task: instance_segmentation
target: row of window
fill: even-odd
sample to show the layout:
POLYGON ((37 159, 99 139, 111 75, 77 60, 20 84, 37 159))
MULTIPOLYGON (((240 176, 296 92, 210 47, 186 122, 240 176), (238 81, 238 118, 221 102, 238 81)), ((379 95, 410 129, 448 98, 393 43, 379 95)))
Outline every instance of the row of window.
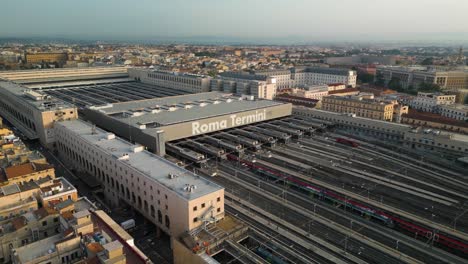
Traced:
MULTIPOLYGON (((36 132, 36 127, 35 123, 28 118, 22 113, 18 111, 14 108, 12 107, 8 104, 6 104, 0 101, 0 108, 6 111, 12 115, 18 120, 35 132, 36 132)), ((31 112, 29 116, 33 116, 31 112)))
MULTIPOLYGON (((60 140, 62 138, 59 134, 57 144, 59 150, 68 157, 68 159, 78 162, 88 172, 93 175, 99 180, 105 184, 107 190, 112 190, 120 194, 119 197, 124 198, 128 202, 144 213, 151 216, 152 218, 156 218, 156 211, 154 205, 149 206, 148 201, 142 198, 129 189, 128 180, 125 186, 116 179, 108 174, 92 163, 63 144, 60 140)), ((164 224, 169 230, 170 226, 170 220, 168 215, 165 215, 164 220, 164 224)), ((161 210, 158 208, 157 213, 159 223, 163 224, 163 218, 161 210)), ((168 197, 166 193, 164 196, 167 202, 168 197)), ((166 211, 169 209, 167 203, 165 206, 166 211)), ((134 187, 134 183, 131 181, 131 187, 134 187)), ((137 185, 138 193, 141 188, 137 185)), ((162 201, 158 200, 158 205, 160 205, 162 201)), ((139 177, 136 177, 138 182, 140 181, 139 177)), ((158 196, 161 190, 157 190, 158 196)), ((142 193, 146 196, 146 190, 142 193)), ((154 200, 153 194, 150 200, 154 200)), ((146 181, 142 183, 146 186, 146 181)), ((150 190, 152 190, 153 186, 150 186, 150 190)), ((133 174, 130 175, 133 179, 133 174)), ((121 181, 123 178, 121 175, 121 181)))

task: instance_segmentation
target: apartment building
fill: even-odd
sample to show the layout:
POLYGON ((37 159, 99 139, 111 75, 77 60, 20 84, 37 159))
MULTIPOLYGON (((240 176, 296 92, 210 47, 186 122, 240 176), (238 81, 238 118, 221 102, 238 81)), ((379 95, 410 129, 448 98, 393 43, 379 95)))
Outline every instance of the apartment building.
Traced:
POLYGON ((143 146, 134 145, 100 129, 96 129, 91 125, 80 120, 59 122, 56 126, 57 140, 57 148, 60 158, 72 167, 78 170, 83 170, 92 175, 103 185, 106 198, 110 203, 115 205, 123 202, 132 206, 167 234, 177 237, 183 233, 200 227, 207 223, 215 222, 224 217, 224 189, 218 185, 202 178, 154 154, 144 150, 143 146))
POLYGON ((444 105, 440 106, 440 112, 442 116, 450 118, 461 121, 468 121, 468 105, 456 104, 452 104, 448 105, 444 105))
POLYGON ((128 73, 131 78, 144 83, 152 84, 163 87, 172 89, 181 90, 193 93, 197 93, 206 92, 210 91, 210 83, 211 77, 201 75, 185 73, 174 72, 157 70, 140 68, 129 68, 128 73))
POLYGON ((321 101, 323 97, 328 96, 329 91, 328 90, 328 86, 326 85, 305 85, 298 89, 292 89, 292 95, 294 96, 321 101))
POLYGON ((254 73, 256 75, 274 77, 276 80, 277 89, 283 89, 292 88, 303 85, 312 85, 327 84, 342 83, 349 87, 356 87, 357 76, 356 71, 344 69, 335 68, 313 67, 307 67, 305 68, 293 68, 286 70, 272 70, 258 71, 254 73))
POLYGON ((468 71, 460 69, 451 69, 437 68, 422 66, 399 67, 397 66, 378 66, 376 72, 376 76, 382 76, 386 85, 392 80, 398 80, 402 87, 402 88, 407 89, 411 86, 417 89, 421 83, 438 84, 442 89, 454 91, 461 89, 468 89, 468 71))
POLYGON ((376 100, 374 99, 368 99, 361 96, 334 96, 323 97, 321 110, 343 113, 347 113, 354 114, 358 116, 381 120, 390 121, 393 119, 394 108, 394 104, 376 100))
POLYGON ((276 79, 271 77, 251 75, 251 74, 232 72, 227 72, 225 73, 221 73, 219 78, 211 80, 211 91, 223 91, 229 93, 233 93, 238 96, 245 95, 252 95, 256 98, 272 100, 275 97, 277 89, 276 83, 276 79))
POLYGON ((2 205, 0 211, 0 258, 3 258, 6 263, 11 259, 11 249, 28 244, 58 233, 59 227, 59 223, 58 218, 60 213, 58 209, 68 206, 78 200, 77 190, 68 181, 63 178, 57 178, 49 177, 45 179, 32 180, 22 184, 18 184, 14 183, 1 188, 0 200, 2 205))
POLYGON ((427 93, 419 92, 417 96, 411 100, 408 101, 408 105, 413 109, 421 110, 422 111, 436 113, 440 113, 440 106, 447 105, 451 105, 455 103, 456 95, 449 95, 437 93, 427 93))
POLYGON ((41 63, 45 62, 50 63, 55 63, 55 62, 59 63, 63 63, 67 61, 68 57, 67 53, 61 52, 42 52, 40 53, 25 53, 25 57, 26 63, 41 63))
MULTIPOLYGON (((53 228, 50 232, 28 241, 24 240, 18 245, 15 244, 10 247, 10 258, 13 264, 38 264, 49 263, 53 264, 68 263, 111 263, 122 264, 129 263, 144 264, 152 262, 139 249, 134 246, 133 238, 116 223, 102 211, 97 209, 90 201, 85 198, 81 198, 76 201, 67 200, 61 203, 67 203, 66 206, 47 208, 48 216, 39 219, 40 227, 49 225, 53 228)), ((28 227, 33 224, 29 222, 24 227, 28 227)))
POLYGON ((28 163, 7 167, 2 170, 0 182, 0 186, 15 183, 19 184, 23 184, 28 182, 32 180, 36 181, 41 179, 50 177, 55 178, 55 171, 53 166, 49 164, 46 164, 30 162, 28 163))

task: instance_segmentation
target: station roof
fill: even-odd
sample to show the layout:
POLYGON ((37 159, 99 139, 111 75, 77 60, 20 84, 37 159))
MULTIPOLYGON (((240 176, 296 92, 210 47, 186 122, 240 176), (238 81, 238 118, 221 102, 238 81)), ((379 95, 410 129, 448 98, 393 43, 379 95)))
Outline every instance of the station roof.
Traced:
POLYGON ((37 83, 52 82, 74 80, 80 80, 115 77, 128 77, 127 68, 125 67, 118 67, 111 66, 107 67, 97 67, 75 68, 49 69, 42 69, 0 72, 0 78, 18 83, 37 83))
POLYGON ((94 147, 99 149, 115 159, 147 176, 151 180, 155 181, 171 190, 187 200, 192 200, 222 189, 222 187, 170 162, 163 158, 145 150, 144 151, 142 146, 134 145, 118 137, 109 137, 109 133, 100 129, 93 129, 93 125, 80 120, 75 120, 61 122, 56 125, 63 126, 94 147), (196 188, 192 193, 183 189, 187 184, 196 186, 196 188), (171 179, 168 174, 176 175, 171 179))
POLYGON ((90 108, 109 116, 119 119, 127 124, 138 127, 144 124, 152 124, 152 127, 159 127, 202 119, 219 116, 226 115, 280 105, 285 103, 266 100, 243 100, 242 98, 219 92, 202 93, 185 95, 170 97, 127 102, 111 104, 106 106, 92 107, 90 108))
POLYGON ((45 98, 45 95, 38 91, 33 94, 39 96, 44 96, 44 99, 40 100, 35 100, 29 97, 24 93, 28 90, 28 88, 10 81, 3 81, 2 82, 0 78, 0 89, 4 89, 22 100, 27 104, 44 112, 47 111, 53 111, 70 108, 74 108, 74 106, 65 102, 54 97, 50 97, 45 98))

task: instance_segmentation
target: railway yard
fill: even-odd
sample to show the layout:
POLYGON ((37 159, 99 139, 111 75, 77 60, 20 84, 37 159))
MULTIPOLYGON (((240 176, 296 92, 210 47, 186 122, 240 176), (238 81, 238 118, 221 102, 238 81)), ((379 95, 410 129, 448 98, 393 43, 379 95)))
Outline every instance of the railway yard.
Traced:
MULTIPOLYGON (((334 132, 331 123, 313 119, 289 117, 275 120, 167 143, 166 147, 170 160, 198 171, 215 182, 225 187, 225 202, 227 212, 244 221, 251 229, 249 237, 239 245, 249 248, 249 254, 253 253, 274 263, 468 263, 468 183, 462 171, 456 171, 426 162, 421 157, 409 156, 362 141, 345 137, 334 132)), ((239 256, 232 256, 233 260, 242 262, 239 256)))

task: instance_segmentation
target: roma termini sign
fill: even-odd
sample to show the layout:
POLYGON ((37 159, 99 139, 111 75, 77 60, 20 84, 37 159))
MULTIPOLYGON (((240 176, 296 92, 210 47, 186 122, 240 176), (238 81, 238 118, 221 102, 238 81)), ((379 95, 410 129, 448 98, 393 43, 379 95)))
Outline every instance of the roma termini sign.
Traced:
POLYGON ((254 111, 256 112, 251 114, 240 116, 234 114, 230 115, 224 119, 211 122, 199 122, 201 121, 192 122, 191 126, 192 128, 192 136, 213 132, 233 127, 241 126, 249 124, 263 121, 267 120, 267 113, 266 109, 258 111, 254 111))

